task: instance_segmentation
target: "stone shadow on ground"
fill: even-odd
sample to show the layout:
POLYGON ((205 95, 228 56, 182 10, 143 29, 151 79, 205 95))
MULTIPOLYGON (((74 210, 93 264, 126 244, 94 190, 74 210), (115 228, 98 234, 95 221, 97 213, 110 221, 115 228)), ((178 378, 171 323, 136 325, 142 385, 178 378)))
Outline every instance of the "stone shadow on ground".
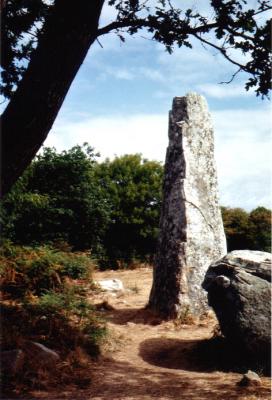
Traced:
POLYGON ((93 363, 91 375, 91 387, 85 388, 80 385, 69 388, 66 396, 64 387, 55 388, 54 392, 47 393, 44 398, 41 391, 36 398, 35 393, 26 399, 63 400, 67 399, 72 400, 119 400, 124 399, 138 400, 142 399, 155 400, 221 400, 225 399, 232 400, 260 399, 265 400, 271 400, 269 378, 264 378, 261 387, 244 388, 236 385, 241 379, 241 375, 213 373, 201 364, 201 359, 196 358, 191 366, 192 360, 187 358, 190 353, 201 341, 193 340, 184 341, 180 340, 158 338, 143 341, 139 348, 139 354, 145 362, 138 366, 132 362, 116 360, 112 358, 101 358, 100 363, 93 363))
MULTIPOLYGON (((268 386, 248 389, 238 387, 236 384, 240 377, 224 377, 216 375, 193 373, 169 371, 162 369, 155 370, 148 367, 138 367, 131 363, 124 361, 118 361, 111 359, 106 359, 96 368, 94 365, 92 384, 87 392, 79 387, 71 393, 69 399, 78 400, 88 400, 92 399, 107 400, 133 399, 132 400, 146 399, 150 400, 154 399, 165 400, 217 400, 221 399, 236 400, 241 400, 247 395, 257 395, 257 398, 270 399, 270 391, 268 386)), ((51 396, 52 400, 62 398, 51 396)))
POLYGON ((222 337, 216 337, 209 339, 189 340, 165 338, 159 338, 147 339, 140 344, 139 353, 143 360, 152 365, 170 369, 184 370, 198 372, 211 372, 216 371, 229 372, 244 373, 251 369, 266 376, 270 376, 270 368, 265 364, 255 360, 250 359, 238 348, 231 345, 222 337))

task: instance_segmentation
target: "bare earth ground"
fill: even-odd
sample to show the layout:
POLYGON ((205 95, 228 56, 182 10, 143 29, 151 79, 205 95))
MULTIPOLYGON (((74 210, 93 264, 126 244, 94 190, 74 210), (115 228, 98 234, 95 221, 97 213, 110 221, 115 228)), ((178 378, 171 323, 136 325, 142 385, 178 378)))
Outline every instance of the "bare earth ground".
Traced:
POLYGON ((104 313, 111 332, 111 339, 105 351, 105 356, 98 362, 94 362, 91 368, 91 386, 84 389, 70 387, 63 391, 51 394, 40 392, 33 393, 34 399, 109 400, 190 400, 212 399, 225 400, 247 400, 270 399, 270 379, 262 376, 262 386, 254 389, 237 387, 237 382, 241 380, 242 375, 234 372, 221 372, 214 368, 208 369, 200 365, 197 358, 187 357, 195 346, 202 341, 212 337, 215 323, 212 317, 194 325, 181 325, 177 326, 172 322, 161 322, 144 309, 147 302, 152 280, 152 271, 148 268, 142 268, 138 270, 95 272, 95 280, 118 278, 122 280, 126 291, 121 295, 114 295, 103 293, 95 295, 92 299, 97 305, 106 301, 104 313))

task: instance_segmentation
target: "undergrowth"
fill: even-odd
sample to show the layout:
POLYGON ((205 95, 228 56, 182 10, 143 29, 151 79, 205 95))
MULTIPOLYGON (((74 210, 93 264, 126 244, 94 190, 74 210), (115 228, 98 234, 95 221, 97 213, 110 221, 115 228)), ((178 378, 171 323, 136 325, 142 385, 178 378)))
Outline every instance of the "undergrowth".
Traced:
POLYGON ((13 245, 9 242, 5 242, 0 248, 0 265, 1 283, 2 289, 6 295, 10 294, 12 298, 20 298, 29 294, 36 295, 40 295, 46 291, 51 289, 56 290, 61 289, 66 278, 77 279, 86 279, 90 278, 95 265, 87 253, 75 253, 62 251, 45 246, 34 247, 20 246, 13 245))
POLYGON ((34 387, 43 388, 47 385, 68 382, 82 385, 86 384, 86 376, 83 372, 91 358, 99 355, 100 344, 107 334, 105 323, 86 297, 93 288, 92 275, 94 263, 89 254, 62 251, 45 246, 33 248, 29 247, 16 246, 9 242, 5 242, 0 248, 1 281, 2 299, 1 303, 2 313, 2 329, 1 347, 2 351, 25 348, 28 341, 38 342, 57 352, 60 356, 60 361, 54 370, 45 370, 31 364, 29 360, 25 361, 23 369, 12 377, 8 371, 3 371, 3 388, 10 392, 16 390, 21 392, 34 387))

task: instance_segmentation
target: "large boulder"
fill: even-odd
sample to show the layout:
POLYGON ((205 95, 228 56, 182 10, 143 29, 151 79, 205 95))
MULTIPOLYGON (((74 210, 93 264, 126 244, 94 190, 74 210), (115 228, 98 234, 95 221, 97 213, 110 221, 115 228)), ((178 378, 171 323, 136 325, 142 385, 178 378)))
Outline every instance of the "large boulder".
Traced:
POLYGON ((24 362, 25 355, 24 354, 22 350, 18 349, 13 349, 15 350, 11 350, 3 351, 1 353, 1 368, 4 373, 10 374, 12 375, 17 373, 22 369, 24 362))
POLYGON ((23 345, 23 350, 26 356, 26 357, 30 363, 36 367, 51 368, 55 368, 56 364, 60 359, 60 357, 56 352, 41 344, 33 341, 26 341, 23 345))
POLYGON ((203 287, 208 293, 208 298, 209 304, 214 310, 218 319, 222 332, 227 339, 244 349, 251 355, 255 357, 261 357, 270 354, 271 336, 271 268, 272 254, 258 251, 240 250, 242 251, 233 251, 210 266, 207 272, 203 283, 203 287))

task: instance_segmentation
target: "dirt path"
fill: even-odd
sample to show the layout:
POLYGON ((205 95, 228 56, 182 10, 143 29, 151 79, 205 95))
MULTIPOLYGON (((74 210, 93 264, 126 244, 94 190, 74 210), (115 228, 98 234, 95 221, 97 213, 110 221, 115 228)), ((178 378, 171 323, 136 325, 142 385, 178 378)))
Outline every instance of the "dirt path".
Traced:
POLYGON ((152 277, 148 268, 134 271, 99 272, 94 275, 96 280, 117 278, 122 280, 125 288, 130 290, 119 296, 115 296, 108 294, 100 294, 93 299, 97 304, 106 301, 106 309, 109 305, 114 308, 103 311, 108 320, 112 338, 107 350, 106 356, 99 362, 94 364, 92 370, 92 385, 88 389, 63 392, 59 398, 73 400, 159 400, 195 400, 216 399, 220 400, 231 399, 247 400, 270 399, 270 380, 262 377, 262 386, 256 389, 247 389, 241 388, 236 385, 241 378, 241 374, 230 372, 219 372, 212 364, 209 368, 202 366, 197 356, 193 351, 198 344, 211 337, 214 327, 214 321, 210 319, 195 325, 182 325, 178 327, 171 322, 161 322, 149 314, 144 308, 148 298, 152 277))

